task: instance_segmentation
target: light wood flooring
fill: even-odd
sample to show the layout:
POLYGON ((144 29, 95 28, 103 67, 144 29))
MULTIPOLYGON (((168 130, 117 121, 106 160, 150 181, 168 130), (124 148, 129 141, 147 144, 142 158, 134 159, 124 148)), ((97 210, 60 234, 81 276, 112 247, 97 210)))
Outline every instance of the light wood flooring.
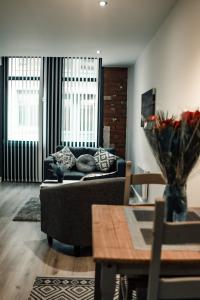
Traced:
POLYGON ((70 249, 55 242, 53 248, 49 248, 45 234, 40 231, 40 222, 23 222, 11 221, 16 213, 30 197, 39 195, 39 184, 19 183, 0 183, 0 300, 22 300, 27 299, 36 276, 52 276, 94 277, 94 264, 91 256, 77 257, 70 255, 70 249))

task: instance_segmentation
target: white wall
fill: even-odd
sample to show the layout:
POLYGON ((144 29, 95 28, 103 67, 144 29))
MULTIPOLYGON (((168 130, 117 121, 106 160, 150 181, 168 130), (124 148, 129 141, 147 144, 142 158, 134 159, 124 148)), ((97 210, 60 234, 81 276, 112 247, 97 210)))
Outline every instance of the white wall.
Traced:
MULTIPOLYGON (((141 107, 141 94, 152 88, 156 88, 156 109, 162 109, 174 114, 178 114, 185 109, 195 109, 200 106, 200 8, 200 0, 179 0, 176 5, 151 41, 137 60, 135 66, 129 68, 128 93, 127 147, 127 159, 131 160, 137 165, 141 167, 145 170, 154 171, 160 171, 144 135, 143 129, 140 127, 141 107)), ((200 206, 200 164, 193 171, 188 181, 187 190, 189 206, 200 206)), ((151 192, 156 192, 151 189, 151 192)))

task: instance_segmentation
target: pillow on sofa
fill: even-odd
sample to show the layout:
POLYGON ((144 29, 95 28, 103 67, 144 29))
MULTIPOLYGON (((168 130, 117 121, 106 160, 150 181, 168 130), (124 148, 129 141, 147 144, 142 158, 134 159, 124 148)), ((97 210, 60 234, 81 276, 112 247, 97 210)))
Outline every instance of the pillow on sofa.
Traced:
POLYGON ((111 165, 113 165, 117 158, 118 157, 110 153, 104 149, 103 148, 99 148, 99 149, 94 155, 94 157, 96 164, 97 169, 103 172, 105 172, 109 170, 111 165))
POLYGON ((66 145, 63 149, 55 153, 51 154, 51 156, 53 156, 56 160, 58 162, 62 164, 68 169, 70 169, 75 165, 76 161, 75 157, 67 146, 66 145))
POLYGON ((94 171, 96 167, 95 160, 93 156, 89 154, 85 154, 80 156, 76 159, 76 166, 79 171, 82 172, 88 173, 94 171))

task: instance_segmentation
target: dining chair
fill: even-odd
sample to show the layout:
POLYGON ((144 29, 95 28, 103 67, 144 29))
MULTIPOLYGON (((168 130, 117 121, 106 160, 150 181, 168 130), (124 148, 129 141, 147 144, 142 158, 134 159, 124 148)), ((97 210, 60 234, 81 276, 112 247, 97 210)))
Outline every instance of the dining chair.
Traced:
POLYGON ((150 263, 148 285, 147 300, 168 299, 200 299, 200 276, 190 276, 189 274, 185 274, 184 277, 162 277, 160 273, 162 245, 179 244, 177 245, 186 244, 200 244, 200 221, 184 222, 177 222, 171 223, 164 221, 164 200, 158 200, 155 204, 155 212, 153 234, 153 240, 151 252, 151 259, 150 263))
MULTIPOLYGON (((153 184, 159 184, 163 185, 167 183, 161 173, 151 173, 137 174, 133 174, 131 169, 132 167, 132 163, 131 161, 127 161, 126 164, 125 182, 124 197, 124 205, 129 205, 130 191, 131 185, 139 185, 148 184, 146 185, 153 184)), ((147 203, 145 203, 141 205, 145 205, 147 203)))
MULTIPOLYGON (((165 185, 166 183, 164 178, 161 173, 155 173, 133 174, 132 171, 132 162, 127 160, 126 165, 125 181, 124 196, 124 205, 129 205, 129 202, 131 185, 148 185, 152 184, 159 185, 165 185)), ((132 291, 138 288, 138 292, 142 292, 142 289, 146 289, 147 287, 147 278, 142 276, 136 277, 127 276, 123 277, 122 275, 121 280, 121 291, 122 289, 124 295, 124 299, 131 300, 132 298, 132 291)), ((151 203, 147 203, 149 202, 140 204, 140 205, 147 206, 151 206, 155 204, 151 203)), ((134 204, 134 205, 138 205, 139 204, 134 204)))

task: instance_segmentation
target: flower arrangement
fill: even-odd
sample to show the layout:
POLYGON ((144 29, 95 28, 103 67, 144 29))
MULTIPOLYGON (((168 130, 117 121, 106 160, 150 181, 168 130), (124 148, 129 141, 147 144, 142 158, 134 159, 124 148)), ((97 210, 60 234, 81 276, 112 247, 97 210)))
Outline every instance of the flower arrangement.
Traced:
POLYGON ((166 201, 166 217, 167 221, 180 220, 184 220, 186 217, 187 206, 186 191, 186 181, 200 154, 200 110, 193 111, 184 111, 178 119, 174 116, 169 117, 168 115, 161 111, 155 115, 151 116, 145 121, 144 130, 155 157, 165 178, 167 183, 164 194, 166 201))

